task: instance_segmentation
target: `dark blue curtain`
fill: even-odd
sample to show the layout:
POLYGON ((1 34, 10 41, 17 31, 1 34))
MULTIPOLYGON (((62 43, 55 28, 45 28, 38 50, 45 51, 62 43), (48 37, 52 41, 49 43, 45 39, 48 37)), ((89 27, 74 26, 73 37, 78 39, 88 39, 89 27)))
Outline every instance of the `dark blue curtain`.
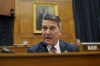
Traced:
POLYGON ((81 40, 81 42, 100 42, 100 0, 73 0, 74 14, 75 19, 76 31, 76 38, 81 40))
POLYGON ((13 30, 14 26, 13 28, 14 24, 14 17, 8 16, 0 15, 0 46, 12 46, 14 42, 13 39, 13 30))

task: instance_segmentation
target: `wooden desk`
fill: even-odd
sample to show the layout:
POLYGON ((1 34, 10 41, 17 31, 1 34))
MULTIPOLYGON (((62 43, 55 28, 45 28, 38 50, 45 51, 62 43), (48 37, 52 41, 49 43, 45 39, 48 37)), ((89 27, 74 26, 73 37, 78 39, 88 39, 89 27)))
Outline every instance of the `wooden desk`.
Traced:
POLYGON ((21 53, 23 54, 0 54, 0 66, 100 66, 100 52, 81 52, 83 53, 80 52, 78 53, 69 53, 55 54, 40 54, 42 53, 38 54, 29 54, 23 53, 25 54, 21 53))

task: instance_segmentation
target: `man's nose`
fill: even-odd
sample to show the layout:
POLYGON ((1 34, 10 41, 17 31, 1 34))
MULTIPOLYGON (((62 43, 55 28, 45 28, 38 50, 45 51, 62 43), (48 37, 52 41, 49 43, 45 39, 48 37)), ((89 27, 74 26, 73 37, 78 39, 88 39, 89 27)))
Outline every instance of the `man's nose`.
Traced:
POLYGON ((50 34, 50 30, 48 28, 46 31, 47 34, 50 34))

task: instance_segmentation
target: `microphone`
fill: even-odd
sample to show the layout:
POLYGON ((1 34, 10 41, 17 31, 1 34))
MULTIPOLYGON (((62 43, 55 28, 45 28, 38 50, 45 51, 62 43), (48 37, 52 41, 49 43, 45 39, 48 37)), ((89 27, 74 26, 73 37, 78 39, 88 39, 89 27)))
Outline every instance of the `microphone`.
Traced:
POLYGON ((2 51, 0 52, 3 53, 13 53, 15 52, 11 51, 7 48, 3 47, 2 51))
POLYGON ((44 42, 42 42, 42 45, 43 47, 47 47, 48 44, 44 42))

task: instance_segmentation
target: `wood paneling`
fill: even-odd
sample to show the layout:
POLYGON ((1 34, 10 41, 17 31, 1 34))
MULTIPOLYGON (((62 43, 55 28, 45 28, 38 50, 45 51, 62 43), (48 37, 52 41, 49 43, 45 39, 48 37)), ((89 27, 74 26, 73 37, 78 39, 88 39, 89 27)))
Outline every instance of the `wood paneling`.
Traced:
POLYGON ((75 43, 75 29, 73 16, 73 12, 72 8, 73 10, 72 4, 72 0, 15 0, 15 15, 16 19, 15 17, 14 33, 14 43, 19 44, 20 44, 24 41, 28 41, 29 42, 29 46, 33 46, 31 45, 36 44, 41 41, 42 41, 41 34, 34 34, 33 31, 32 32, 34 26, 33 25, 33 21, 35 16, 33 16, 33 10, 34 12, 33 7, 33 3, 35 2, 42 3, 40 2, 45 3, 54 3, 58 4, 58 14, 62 21, 62 31, 63 29, 61 39, 67 42, 71 43, 75 43))
POLYGON ((14 3, 15 0, 0 0, 0 15, 5 15, 9 16, 10 14, 10 9, 13 8, 14 10, 14 5, 15 1, 14 3))
POLYGON ((14 27, 14 43, 16 44, 20 44, 24 41, 28 41, 30 46, 34 44, 36 44, 41 41, 42 41, 41 34, 34 34, 33 31, 33 21, 35 16, 33 16, 33 12, 34 12, 33 8, 33 4, 34 2, 41 3, 54 3, 58 4, 58 14, 61 19, 62 23, 62 35, 60 39, 61 39, 67 42, 71 43, 75 43, 75 29, 74 22, 73 13, 72 0, 8 0, 10 1, 6 0, 0 0, 0 14, 6 15, 10 15, 10 9, 13 8, 14 8, 15 12, 15 16, 14 27))

